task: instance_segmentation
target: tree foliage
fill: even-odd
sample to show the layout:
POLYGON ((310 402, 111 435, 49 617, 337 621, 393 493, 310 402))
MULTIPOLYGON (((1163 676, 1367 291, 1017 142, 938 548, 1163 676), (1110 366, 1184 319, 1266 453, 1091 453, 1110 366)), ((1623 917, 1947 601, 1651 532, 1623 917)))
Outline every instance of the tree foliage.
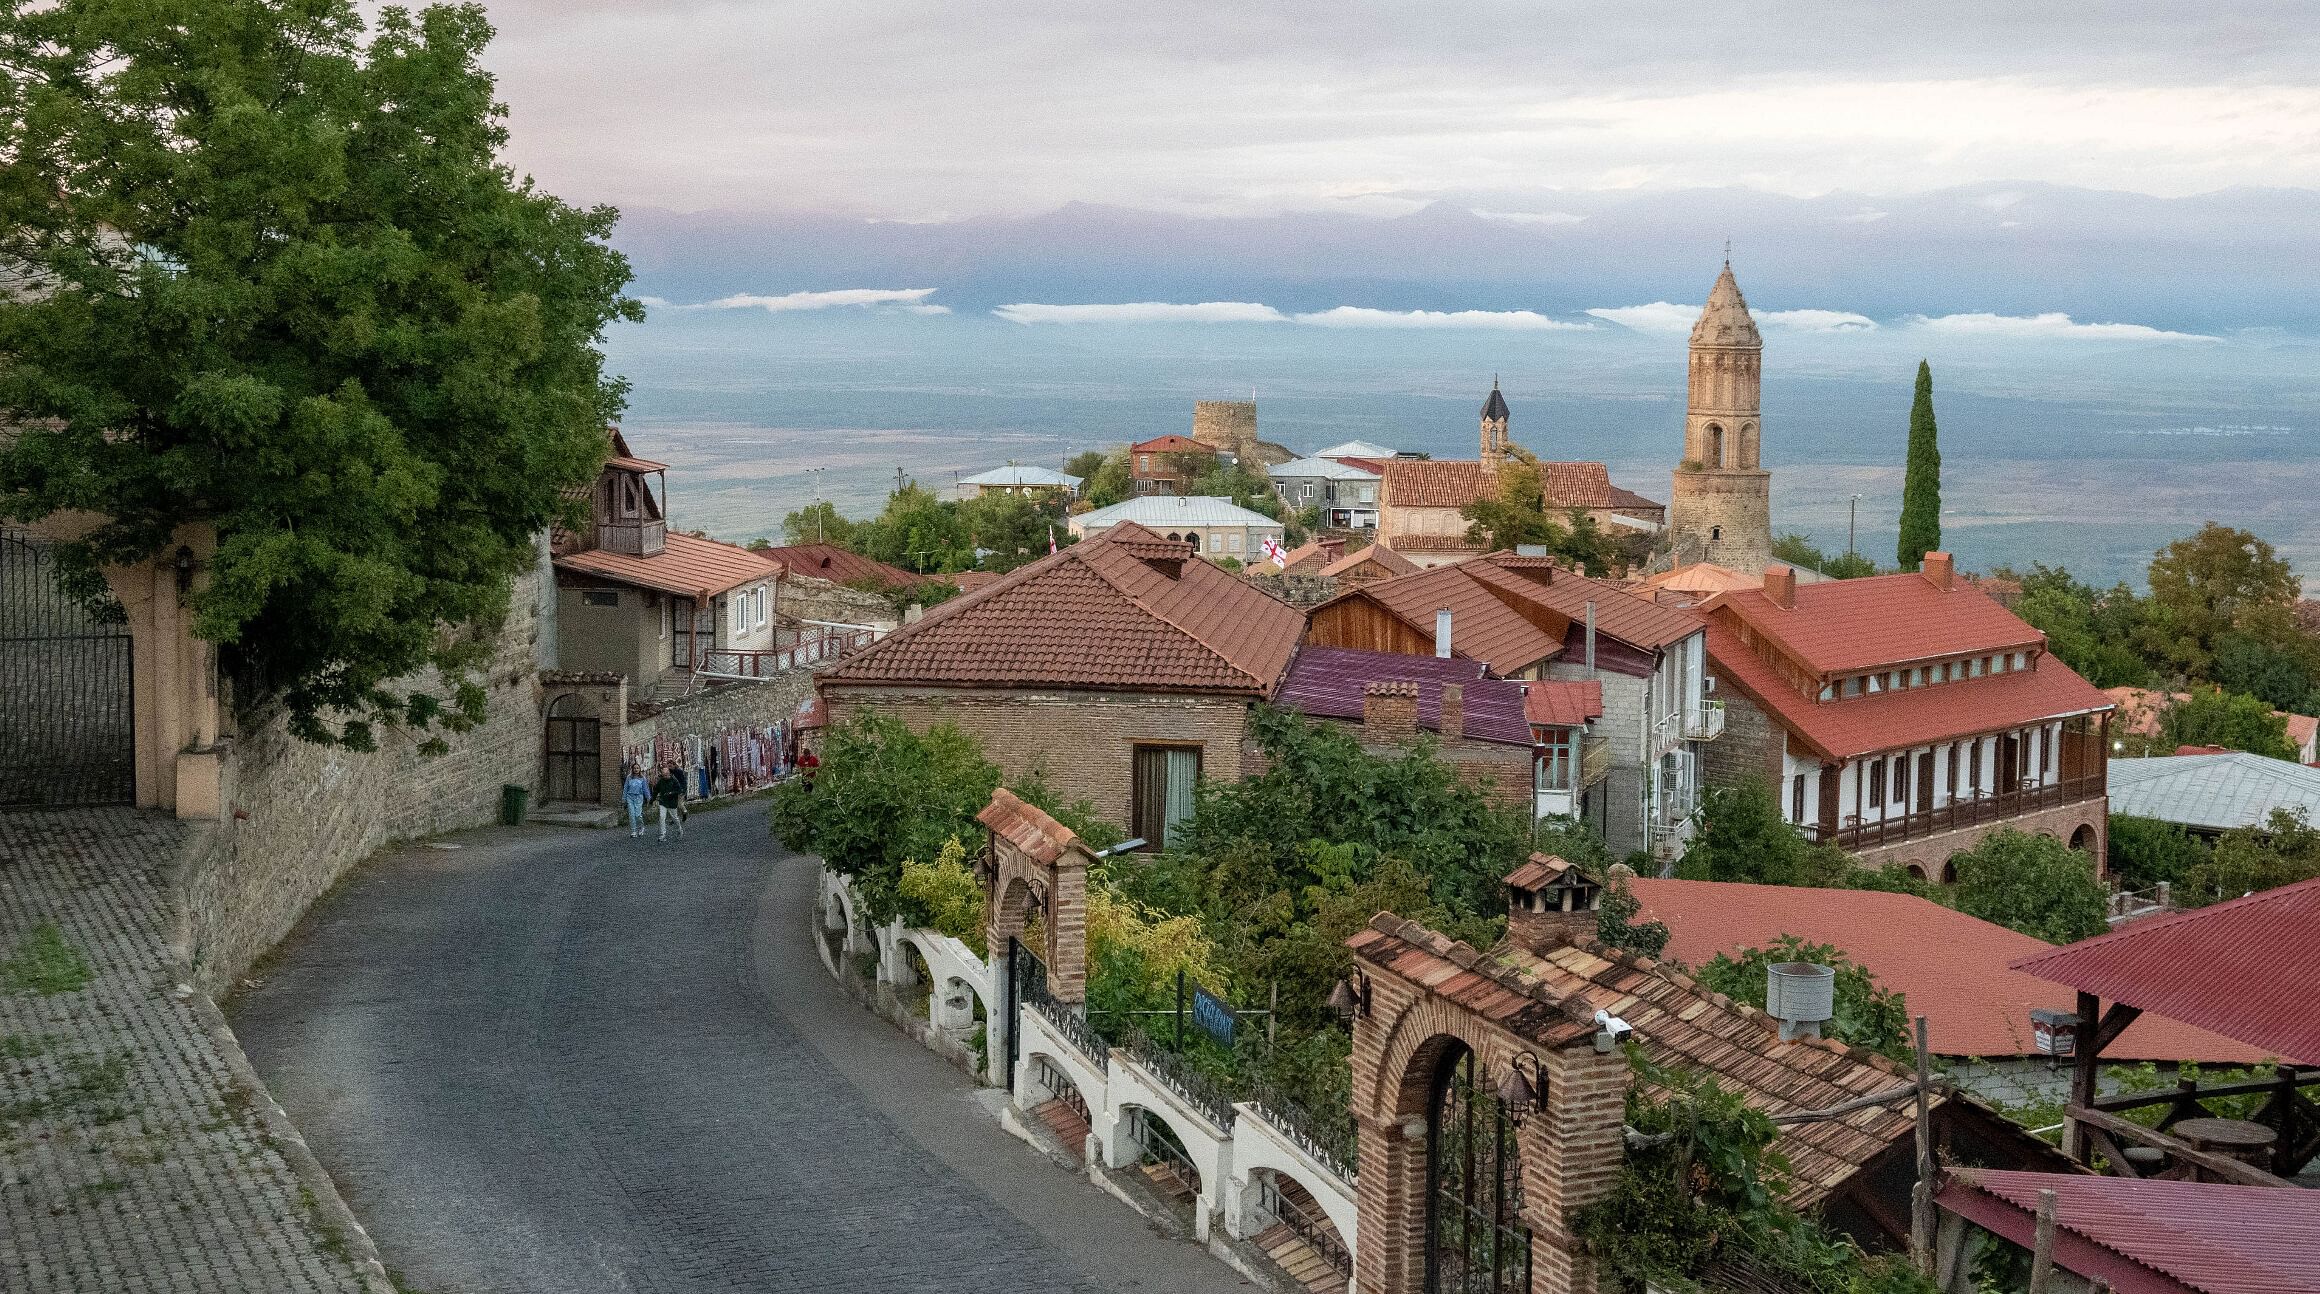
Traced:
POLYGON ((2275 809, 2264 824, 2234 829, 2218 839, 2210 855, 2187 868, 2176 895, 2185 906, 2202 906, 2281 886, 2320 877, 2320 828, 2313 827, 2301 811, 2275 809))
POLYGON ((2107 932, 2108 889, 2095 874, 2093 860, 2059 841, 2006 828, 1988 835, 1973 849, 1956 857, 1958 908, 1965 913, 2060 945, 2107 932))
POLYGON ((193 605, 196 627, 248 681, 283 698, 298 736, 368 748, 376 722, 462 727, 480 718, 483 696, 469 676, 507 604, 510 577, 537 560, 537 538, 599 466, 625 389, 604 373, 596 344, 611 321, 643 317, 623 291, 629 268, 606 244, 617 216, 610 208, 575 209, 521 181, 499 160, 507 130, 481 57, 491 33, 480 4, 384 10, 367 32, 352 0, 119 2, 0 7, 0 149, 9 159, 0 199, 0 400, 19 432, 0 444, 0 508, 22 519, 78 508, 107 518, 70 556, 80 564, 139 561, 175 548, 180 525, 212 523, 221 541, 193 605), (451 698, 394 682, 431 664, 442 671, 451 698))
POLYGON ((2097 687, 2144 686, 2153 680, 2154 670, 2137 646, 2147 638, 2148 612, 2143 599, 2122 583, 2109 590, 2098 590, 2073 578, 2067 569, 2039 564, 2022 576, 2003 569, 1994 573, 2019 580, 2022 591, 2013 608, 2015 614, 2047 635, 2049 647, 2060 660, 2097 687))
POLYGON ((2285 719, 2262 700, 2207 687, 2192 691, 2163 708, 2158 715, 2162 747, 2170 751, 2181 745, 2218 746, 2291 761, 2297 752, 2286 736, 2285 719))
POLYGON ((1734 953, 1720 953, 1694 971, 1695 979, 1738 1002, 1763 1009, 1767 1003, 1769 966, 1783 962, 1806 962, 1835 968, 1834 1015, 1826 1027, 1827 1036, 1884 1054, 1905 1067, 1915 1063, 1910 1018, 1904 994, 1881 987, 1870 972, 1835 946, 1808 942, 1784 933, 1769 946, 1746 948, 1734 953))
POLYGON ((2211 847, 2179 824, 2114 812, 2107 821, 2107 863, 2109 874, 2132 891, 2147 890, 2161 882, 2180 888, 2191 871, 2208 860, 2211 847))
POLYGON ((1859 578, 1879 574, 1878 568, 1872 560, 1856 552, 1833 553, 1825 552, 1813 544, 1809 536, 1791 532, 1775 538, 1772 555, 1778 560, 1794 567, 1811 570, 1835 579, 1859 578))
POLYGON ((1000 769, 985 758, 977 742, 953 724, 942 723, 919 735, 898 719, 872 711, 825 729, 819 774, 813 781, 794 780, 777 787, 769 810, 773 832, 791 849, 818 854, 832 870, 853 879, 874 921, 884 922, 902 910, 901 882, 906 862, 938 862, 948 841, 976 832, 973 820, 1001 783, 1000 769))
POLYGON ((1665 923, 1656 920, 1638 921, 1642 905, 1623 878, 1609 883, 1601 894, 1598 906, 1596 938, 1608 947, 1623 949, 1651 958, 1661 957, 1672 936, 1672 931, 1665 923))
POLYGON ((1524 546, 1536 546, 1591 575, 1610 575, 1613 564, 1623 556, 1618 544, 1603 534, 1593 518, 1582 509, 1564 509, 1559 516, 1550 512, 1546 501, 1544 467, 1535 457, 1518 448, 1499 470, 1496 493, 1461 507, 1461 514, 1469 523, 1466 540, 1484 545, 1489 551, 1509 551, 1524 546))
POLYGON ((1097 450, 1084 451, 1068 460, 1065 471, 1082 479, 1080 498, 1090 506, 1099 508, 1125 501, 1134 494, 1134 483, 1127 449, 1121 448, 1108 454, 1097 450))
POLYGON ((1708 787, 1702 797, 1696 834, 1677 866, 1676 874, 1686 879, 1847 888, 1863 870, 1832 845, 1808 841, 1783 819, 1776 794, 1759 778, 1708 787))
POLYGON ((1897 570, 1917 571, 1925 553, 1939 549, 1941 541, 1940 457, 1929 364, 1921 359, 1910 417, 1906 468, 1897 550, 1897 570))
POLYGON ((2270 544, 2249 532, 2208 523, 2192 535, 2159 549, 2148 569, 2152 620, 2146 648, 2192 678, 2207 678, 2219 640, 2241 625, 2244 617, 2266 608, 2288 608, 2300 594, 2300 584, 2287 560, 2276 555, 2270 544))

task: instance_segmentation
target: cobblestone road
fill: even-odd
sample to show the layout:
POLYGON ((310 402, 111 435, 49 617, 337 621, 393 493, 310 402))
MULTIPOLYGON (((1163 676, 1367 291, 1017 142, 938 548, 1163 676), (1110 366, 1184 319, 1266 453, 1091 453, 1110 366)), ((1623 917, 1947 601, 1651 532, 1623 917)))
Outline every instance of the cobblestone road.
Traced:
POLYGON ((253 1058, 405 1281, 432 1294, 629 1291, 1158 1291, 1187 1294, 1249 1288, 1197 1248, 1156 1235, 1127 1208, 1050 1164, 995 1125, 964 1076, 846 999, 820 966, 809 939, 814 865, 778 851, 754 805, 695 816, 689 840, 664 847, 619 833, 535 828, 468 834, 457 852, 417 848, 370 865, 312 916, 264 982, 237 1001, 234 1022, 253 1058))
POLYGON ((193 1294, 356 1291, 363 1288, 336 1237, 316 1224, 313 1204, 268 1133, 249 1092, 235 1084, 225 1052, 192 1003, 172 994, 168 876, 180 839, 178 823, 160 815, 116 810, 0 813, 0 1289, 15 1293, 147 1291, 193 1294))

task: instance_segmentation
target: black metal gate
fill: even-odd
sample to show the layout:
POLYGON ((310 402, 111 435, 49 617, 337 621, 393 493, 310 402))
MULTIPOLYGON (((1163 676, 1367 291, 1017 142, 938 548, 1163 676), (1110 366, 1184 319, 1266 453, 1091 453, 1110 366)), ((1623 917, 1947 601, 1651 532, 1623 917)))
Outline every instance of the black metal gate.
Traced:
MULTIPOLYGON (((556 714, 553 705, 546 723, 546 798, 550 801, 596 803, 601 801, 601 726, 598 718, 556 714)), ((557 706, 574 699, 568 696, 558 698, 557 706)))
POLYGON ((1046 989, 1046 969, 1043 962, 1016 937, 1010 936, 1007 947, 1007 961, 1005 1017, 1006 1021, 1006 1086, 1010 1092, 1014 1091, 1016 1070, 1020 1055, 1020 1021, 1023 1003, 1028 999, 1036 1001, 1044 997, 1046 989))
POLYGON ((45 542, 22 532, 0 531, 0 807, 81 806, 135 802, 135 773, 132 639, 120 607, 108 601, 94 611, 60 586, 54 550, 45 542))
POLYGON ((1530 1290, 1531 1236, 1521 1220, 1523 1201, 1517 1129, 1495 1096, 1478 1083, 1474 1053, 1462 1046, 1444 1057, 1435 1075, 1428 1120, 1428 1201, 1425 1274, 1427 1294, 1513 1294, 1530 1290))

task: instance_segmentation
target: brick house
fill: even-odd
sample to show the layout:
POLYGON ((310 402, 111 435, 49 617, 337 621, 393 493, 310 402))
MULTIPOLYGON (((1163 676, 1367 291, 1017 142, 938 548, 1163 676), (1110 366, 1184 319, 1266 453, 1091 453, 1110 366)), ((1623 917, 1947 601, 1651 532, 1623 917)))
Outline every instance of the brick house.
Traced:
POLYGON ((1393 754, 1426 733, 1435 740, 1435 756, 1499 803, 1528 807, 1533 804, 1537 749, 1525 714, 1522 684, 1489 678, 1479 661, 1311 646, 1300 649, 1276 698, 1277 704, 1313 719, 1355 727, 1366 749, 1393 754))
POLYGON ((1295 608, 1196 556, 1191 546, 1125 522, 949 601, 819 677, 831 723, 868 711, 894 715, 920 731, 947 720, 975 737, 1012 779, 1038 773, 1067 800, 1088 800, 1102 817, 1157 845, 1190 810, 1193 786, 1200 777, 1238 780, 1248 768, 1246 724, 1251 705, 1275 697, 1303 635, 1304 620, 1295 608))
POLYGON ((1266 469, 1275 492, 1287 507, 1300 511, 1311 506, 1320 510, 1320 525, 1340 529, 1374 529, 1378 523, 1377 507, 1379 471, 1363 466, 1317 457, 1296 459, 1266 469))
POLYGON ((1130 470, 1134 493, 1138 495, 1182 495, 1193 478, 1213 466, 1218 456, 1217 450, 1188 436, 1173 433, 1131 444, 1128 449, 1130 470))
POLYGON ((709 653, 773 649, 782 564, 750 549, 666 529, 666 464, 635 457, 618 430, 612 431, 612 452, 590 494, 590 521, 580 532, 559 528, 552 538, 557 602, 557 659, 566 670, 621 675, 634 696, 645 695, 713 662, 709 653))
POLYGON ((1898 865, 1927 878, 1944 879, 1949 859, 2002 826, 2049 835, 2103 859, 2107 828, 2106 766, 2113 701, 2050 654, 2043 635, 1955 574, 1950 554, 1929 553, 1919 573, 1799 585, 1788 567, 1768 567, 1762 588, 1726 591, 1703 603, 1710 662, 1723 688, 1729 727, 1708 768, 1714 782, 1758 777, 1775 787, 1786 819, 1810 837, 1832 841, 1870 866, 1898 865))
POLYGON ((1722 706, 1707 694, 1705 624, 1690 612, 1653 603, 1607 583, 1562 568, 1555 560, 1499 553, 1357 587, 1311 609, 1310 644, 1479 660, 1496 678, 1597 684, 1597 719, 1569 735, 1567 773, 1554 787, 1576 795, 1578 813, 1604 836, 1616 856, 1643 848, 1664 859, 1680 855, 1691 832, 1701 781, 1702 751, 1723 730, 1722 706))

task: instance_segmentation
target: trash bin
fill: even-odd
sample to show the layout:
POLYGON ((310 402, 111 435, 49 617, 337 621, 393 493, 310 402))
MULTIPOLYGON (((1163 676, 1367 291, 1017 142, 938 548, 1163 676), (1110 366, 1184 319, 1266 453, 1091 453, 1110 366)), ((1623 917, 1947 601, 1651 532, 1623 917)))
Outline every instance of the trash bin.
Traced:
POLYGON ((513 784, 503 784, 500 818, 503 825, 514 826, 521 825, 526 819, 528 807, 529 788, 513 784))

